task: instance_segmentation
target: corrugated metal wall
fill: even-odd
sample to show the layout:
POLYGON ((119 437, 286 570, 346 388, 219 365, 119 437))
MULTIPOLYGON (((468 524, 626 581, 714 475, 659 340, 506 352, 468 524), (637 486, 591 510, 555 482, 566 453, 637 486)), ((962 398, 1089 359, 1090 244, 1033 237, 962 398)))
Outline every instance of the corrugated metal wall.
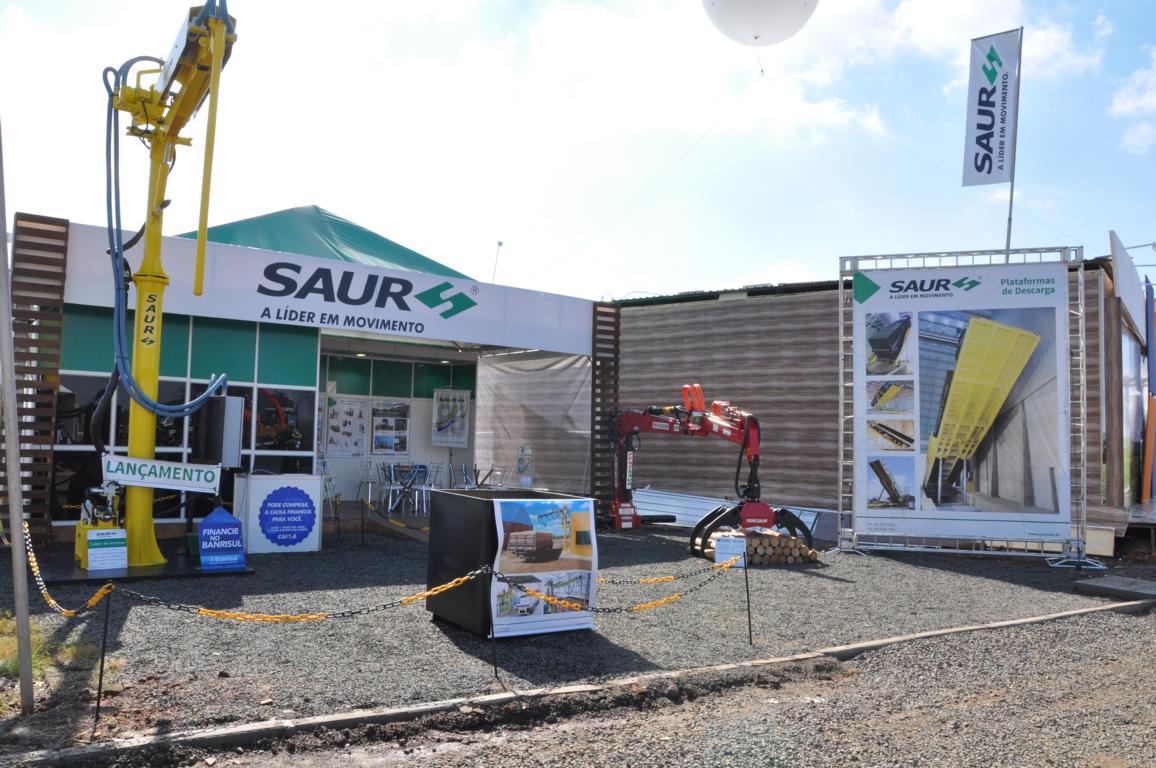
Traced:
MULTIPOLYGON (((799 294, 728 298, 659 305, 623 307, 621 314, 621 361, 619 403, 622 408, 681 403, 680 388, 683 383, 701 382, 707 400, 726 400, 758 417, 762 428, 761 481, 764 499, 771 503, 830 508, 837 505, 838 363, 837 292, 833 289, 799 294)), ((651 484, 657 489, 714 496, 734 496, 733 480, 739 448, 717 439, 645 435, 634 465, 635 486, 651 484)))

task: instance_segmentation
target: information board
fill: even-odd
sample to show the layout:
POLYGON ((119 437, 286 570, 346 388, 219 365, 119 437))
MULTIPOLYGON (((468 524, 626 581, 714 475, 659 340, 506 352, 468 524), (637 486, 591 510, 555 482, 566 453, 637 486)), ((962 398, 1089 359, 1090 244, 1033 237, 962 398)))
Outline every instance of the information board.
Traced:
POLYGON ((441 388, 434 391, 431 445, 435 447, 469 448, 469 425, 470 391, 448 388, 441 388))
POLYGON ((367 456, 369 441, 368 429, 370 405, 369 398, 361 397, 327 396, 325 440, 325 455, 330 458, 363 458, 367 456))
POLYGON ((1071 536, 1071 500, 1069 480, 1069 399, 1067 325, 1067 272, 1065 264, 1006 265, 860 272, 853 274, 854 320, 854 529, 859 536, 911 536, 960 539, 1065 540, 1071 536))
POLYGON ((404 457, 410 453, 410 400, 401 400, 372 399, 371 404, 371 451, 374 456, 391 457, 404 457))

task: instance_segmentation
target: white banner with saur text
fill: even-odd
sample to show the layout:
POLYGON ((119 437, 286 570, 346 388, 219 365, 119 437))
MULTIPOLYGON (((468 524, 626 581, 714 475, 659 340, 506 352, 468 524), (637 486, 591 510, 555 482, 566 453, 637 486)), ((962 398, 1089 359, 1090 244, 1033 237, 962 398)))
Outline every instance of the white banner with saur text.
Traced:
MULTIPOLYGON (((357 332, 422 340, 438 340, 588 355, 592 350, 592 302, 584 299, 425 273, 214 243, 207 243, 204 296, 197 297, 192 294, 196 241, 188 238, 166 237, 163 242, 164 267, 171 281, 164 297, 164 312, 169 313, 357 332)), ((111 306, 114 296, 105 228, 71 224, 64 302, 92 306, 111 306)), ((128 250, 125 258, 136 268, 141 249, 128 250)))
POLYGON ((962 181, 963 187, 1009 182, 1013 176, 1018 104, 1018 80, 1020 73, 1021 30, 1017 29, 995 35, 973 39, 971 45, 967 107, 966 135, 962 181))

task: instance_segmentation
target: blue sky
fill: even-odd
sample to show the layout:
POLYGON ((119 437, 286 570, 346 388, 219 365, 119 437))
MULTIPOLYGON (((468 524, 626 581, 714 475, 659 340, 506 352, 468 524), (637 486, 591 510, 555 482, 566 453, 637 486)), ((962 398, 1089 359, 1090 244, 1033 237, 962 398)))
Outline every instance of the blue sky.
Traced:
MULTIPOLYGON (((484 281, 494 275, 496 242, 503 241, 496 282, 547 291, 610 298, 836 277, 837 256, 1003 247, 1008 186, 961 187, 966 59, 970 37, 1026 27, 1013 247, 1084 245, 1087 257, 1104 254, 1111 228, 1129 245, 1156 240, 1156 7, 1148 0, 1081 2, 823 0, 799 35, 780 45, 754 50, 729 41, 712 27, 698 0, 563 1, 462 0, 446 3, 230 2, 240 35, 222 87, 211 224, 314 203, 484 281)), ((34 2, 1 0, 0 10, 0 104, 9 216, 19 210, 103 224, 103 67, 140 54, 165 55, 187 4, 140 0, 34 2)), ((166 232, 194 229, 199 193, 202 114, 171 178, 166 232)), ((142 147, 123 144, 126 219, 141 209, 146 169, 142 147)), ((1138 262, 1156 264, 1156 252, 1133 250, 1138 262)))

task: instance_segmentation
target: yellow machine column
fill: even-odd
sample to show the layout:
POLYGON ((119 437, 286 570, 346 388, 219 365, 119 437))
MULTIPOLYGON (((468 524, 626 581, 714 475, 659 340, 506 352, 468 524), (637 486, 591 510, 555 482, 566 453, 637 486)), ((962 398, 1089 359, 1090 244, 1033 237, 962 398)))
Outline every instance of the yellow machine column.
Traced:
MULTIPOLYGON (((173 149, 168 141, 155 140, 150 149, 151 166, 142 264, 133 276, 137 299, 134 323, 132 371, 139 388, 150 398, 156 400, 158 389, 164 290, 170 281, 162 268, 161 253, 164 197, 169 169, 168 156, 173 149)), ((153 488, 130 486, 126 490, 125 521, 129 566, 161 565, 166 562, 158 547, 153 519, 153 488)), ((134 458, 155 459, 156 415, 133 401, 130 405, 128 455, 134 458)))
MULTIPOLYGON (((190 7, 170 57, 160 68, 139 72, 136 86, 121 81, 111 103, 116 109, 130 113, 134 122, 128 134, 140 139, 150 147, 150 170, 142 261, 132 278, 136 295, 131 371, 138 389, 147 399, 155 402, 158 392, 164 290, 170 282, 161 261, 163 213, 168 176, 177 146, 191 143, 179 134, 208 96, 209 108, 194 286, 196 296, 202 293, 210 179, 220 76, 236 37, 235 20, 226 13, 225 0, 210 0, 203 6, 190 7), (159 74, 156 84, 145 86, 139 80, 145 74, 159 74)), ((154 491, 150 488, 131 486, 126 489, 124 525, 126 529, 128 566, 148 566, 166 563, 157 544, 153 513, 154 491)), ((128 456, 140 459, 155 459, 156 414, 133 400, 130 405, 128 456)), ((130 66, 143 56, 124 65, 121 77, 127 77, 130 66)))

